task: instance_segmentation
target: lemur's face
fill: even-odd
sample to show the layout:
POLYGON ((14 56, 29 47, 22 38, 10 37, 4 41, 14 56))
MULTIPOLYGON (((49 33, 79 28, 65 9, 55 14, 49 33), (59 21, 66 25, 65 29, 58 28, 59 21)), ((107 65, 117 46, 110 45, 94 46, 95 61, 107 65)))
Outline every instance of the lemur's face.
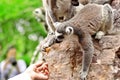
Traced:
POLYGON ((62 32, 58 31, 60 32, 56 31, 55 32, 55 38, 57 42, 62 42, 64 40, 65 36, 69 36, 73 34, 74 33, 73 28, 68 26, 68 28, 67 26, 65 30, 64 31, 66 32, 60 31, 62 32))
POLYGON ((73 7, 72 2, 71 4, 71 0, 57 0, 56 3, 56 8, 54 10, 54 14, 56 17, 57 21, 63 22, 64 21, 68 20, 74 16, 73 7))
POLYGON ((66 25, 65 25, 62 23, 58 23, 56 24, 57 26, 56 25, 55 37, 57 42, 62 42, 64 40, 65 36, 71 35, 75 32, 74 31, 73 27, 66 25))
POLYGON ((75 6, 79 6, 79 1, 77 0, 71 0, 72 5, 75 6))

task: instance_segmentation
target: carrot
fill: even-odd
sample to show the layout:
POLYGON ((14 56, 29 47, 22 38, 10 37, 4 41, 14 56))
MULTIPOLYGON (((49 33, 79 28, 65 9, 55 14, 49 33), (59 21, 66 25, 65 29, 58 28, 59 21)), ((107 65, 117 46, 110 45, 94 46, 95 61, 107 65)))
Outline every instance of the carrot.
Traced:
POLYGON ((50 53, 48 52, 52 49, 49 47, 45 49, 45 52, 50 53))

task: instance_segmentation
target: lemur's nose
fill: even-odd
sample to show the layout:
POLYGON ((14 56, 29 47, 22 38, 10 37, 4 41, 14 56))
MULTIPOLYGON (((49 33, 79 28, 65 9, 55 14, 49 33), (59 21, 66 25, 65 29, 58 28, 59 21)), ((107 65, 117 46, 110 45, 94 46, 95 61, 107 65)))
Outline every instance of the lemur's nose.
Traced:
POLYGON ((63 41, 64 37, 64 35, 60 35, 56 37, 56 42, 59 43, 63 41))
POLYGON ((63 39, 65 37, 62 35, 58 36, 57 35, 57 39, 63 39))
POLYGON ((72 0, 72 2, 71 2, 73 6, 79 6, 79 1, 77 0, 72 0))
POLYGON ((59 18, 60 21, 64 20, 64 17, 62 16, 60 17, 59 18))

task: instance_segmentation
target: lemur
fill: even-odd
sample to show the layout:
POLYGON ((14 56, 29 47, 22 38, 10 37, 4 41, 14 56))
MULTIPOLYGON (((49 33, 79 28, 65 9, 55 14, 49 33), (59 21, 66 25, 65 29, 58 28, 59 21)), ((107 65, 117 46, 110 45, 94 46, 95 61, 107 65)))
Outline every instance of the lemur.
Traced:
MULTIPOLYGON (((40 8, 42 9, 38 8, 33 11, 33 13, 36 17, 38 21, 44 21, 44 18, 43 17, 45 12, 45 21, 47 24, 47 25, 45 24, 46 29, 48 29, 48 35, 47 36, 44 40, 45 41, 41 41, 41 42, 36 49, 35 53, 34 54, 32 59, 31 64, 34 63, 35 59, 35 56, 37 56, 39 51, 44 50, 43 46, 41 45, 44 45, 45 47, 44 43, 50 43, 50 41, 52 45, 53 41, 52 43, 53 40, 48 40, 56 35, 54 35, 55 28, 54 26, 56 22, 61 22, 69 20, 71 18, 76 14, 77 10, 78 10, 82 9, 83 5, 80 5, 78 8, 79 3, 78 0, 42 0, 44 9, 40 8), (48 25, 48 28, 47 27, 48 25)), ((46 47, 47 46, 49 45, 46 45, 46 47)))
MULTIPOLYGON (((45 11, 45 15, 46 21, 48 28, 48 34, 45 40, 41 42, 40 46, 40 50, 44 50, 44 47, 42 45, 46 46, 44 44, 44 43, 48 43, 51 42, 51 43, 53 42, 48 39, 52 37, 50 36, 54 36, 55 29, 56 29, 54 25, 58 22, 62 22, 61 23, 70 19, 80 10, 84 7, 82 4, 79 4, 78 0, 43 0, 43 6, 45 11), (65 4, 66 3, 68 4, 65 4)), ((43 8, 42 10, 38 9, 37 9, 33 12, 35 16, 40 15, 41 15, 41 11, 43 11, 43 8)))
MULTIPOLYGON (((53 27, 55 30, 56 28, 54 26, 56 22, 62 22, 66 21, 70 19, 78 12, 84 7, 81 3, 80 5, 80 0, 48 0, 50 1, 46 0, 46 3, 49 5, 47 7, 45 6, 47 12, 45 13, 48 13, 48 18, 46 15, 46 22, 48 22, 48 26, 53 27), (65 3, 69 3, 67 4, 65 6, 65 3), (51 20, 51 24, 50 26, 50 22, 51 20)), ((111 4, 113 0, 85 0, 83 1, 88 1, 89 3, 104 4, 108 3, 111 4)), ((97 39, 101 39, 101 38, 104 34, 104 33, 100 31, 100 32, 97 33, 95 38, 97 39)), ((42 1, 44 1, 43 4, 45 3, 45 0, 42 1)), ((109 31, 109 32, 114 33, 114 32, 109 31)), ((112 18, 112 22, 113 24, 113 20, 112 18)))
POLYGON ((45 24, 46 29, 48 25, 48 27, 47 31, 52 32, 56 31, 55 30, 54 23, 57 22, 61 22, 66 21, 73 17, 78 11, 84 7, 81 3, 80 5, 78 0, 44 0, 42 1, 43 3, 43 7, 45 8, 40 7, 42 8, 38 8, 33 11, 33 13, 35 17, 37 20, 38 21, 43 22, 43 21, 47 23, 47 25, 45 24), (45 17, 46 19, 43 18, 45 17), (66 3, 68 4, 65 4, 66 3))
POLYGON ((72 17, 73 17, 75 13, 74 9, 75 10, 74 8, 76 8, 72 5, 71 0, 42 0, 44 8, 45 8, 45 14, 46 22, 48 26, 48 27, 50 30, 50 32, 54 32, 55 30, 54 23, 57 22, 62 22, 68 20, 72 17), (66 5, 64 4, 67 3, 66 5))
POLYGON ((100 36, 100 37, 104 35, 104 34, 109 34, 109 33, 113 28, 113 12, 111 6, 107 4, 103 5, 93 4, 88 4, 84 6, 85 7, 81 9, 74 17, 69 20, 62 23, 57 23, 59 24, 55 25, 56 29, 55 34, 55 38, 54 36, 51 42, 48 41, 45 45, 45 47, 48 47, 57 42, 62 42, 64 39, 65 35, 74 35, 78 36, 79 40, 80 45, 81 44, 84 51, 83 50, 83 54, 82 67, 80 77, 83 80, 85 80, 87 76, 91 62, 94 51, 93 43, 92 40, 91 36, 97 33, 98 35, 95 36, 100 36), (102 32, 103 34, 103 35, 99 35, 99 32, 102 32))
POLYGON ((46 23, 44 23, 44 25, 47 31, 52 32, 56 31, 55 30, 54 23, 57 22, 62 22, 70 19, 71 18, 84 7, 85 4, 92 3, 102 4, 109 3, 113 0, 61 0, 63 1, 59 0, 42 0, 44 9, 42 8, 38 8, 33 11, 34 14, 38 21, 46 21, 46 23), (44 17, 46 18, 45 20, 44 17), (83 3, 84 5, 82 5, 83 3), (43 15, 45 14, 45 16, 43 15), (68 4, 65 4, 66 3, 68 4))

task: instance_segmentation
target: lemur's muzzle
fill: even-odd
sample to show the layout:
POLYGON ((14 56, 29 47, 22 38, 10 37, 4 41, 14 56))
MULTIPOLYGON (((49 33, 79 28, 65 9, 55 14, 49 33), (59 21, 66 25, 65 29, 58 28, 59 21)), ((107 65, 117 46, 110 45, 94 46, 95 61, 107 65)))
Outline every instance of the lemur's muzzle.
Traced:
POLYGON ((79 1, 77 0, 72 0, 71 2, 73 6, 79 6, 79 1))

